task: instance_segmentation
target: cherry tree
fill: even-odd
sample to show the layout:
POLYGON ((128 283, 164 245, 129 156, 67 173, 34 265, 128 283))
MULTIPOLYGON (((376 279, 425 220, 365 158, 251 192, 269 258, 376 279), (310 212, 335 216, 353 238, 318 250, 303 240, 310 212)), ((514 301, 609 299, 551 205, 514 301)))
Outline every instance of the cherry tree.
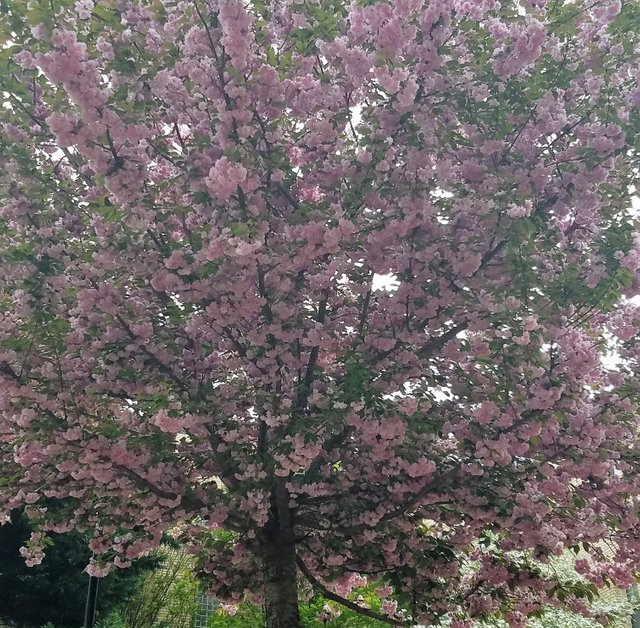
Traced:
POLYGON ((640 242, 631 206, 638 172, 640 7, 635 0, 138 0, 0 2, 4 45, 0 53, 0 287, 0 516, 24 505, 35 529, 22 554, 31 565, 40 561, 49 531, 90 530, 93 575, 126 567, 173 531, 191 549, 212 593, 223 601, 262 600, 269 628, 299 627, 298 591, 310 591, 392 625, 448 623, 455 628, 498 617, 517 627, 550 603, 587 613, 585 601, 603 584, 629 585, 640 562, 639 307, 640 242), (568 548, 584 549, 584 580, 560 583, 547 563, 568 548), (349 594, 366 580, 378 583, 383 610, 371 611, 349 594))

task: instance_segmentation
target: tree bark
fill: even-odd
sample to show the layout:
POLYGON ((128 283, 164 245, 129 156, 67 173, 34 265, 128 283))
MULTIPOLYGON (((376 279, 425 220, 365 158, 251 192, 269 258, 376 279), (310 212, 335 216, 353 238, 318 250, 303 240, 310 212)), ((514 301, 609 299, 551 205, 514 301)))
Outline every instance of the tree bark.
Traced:
POLYGON ((262 535, 261 544, 265 597, 266 628, 301 628, 301 623, 298 605, 296 554, 292 527, 267 526, 262 535))

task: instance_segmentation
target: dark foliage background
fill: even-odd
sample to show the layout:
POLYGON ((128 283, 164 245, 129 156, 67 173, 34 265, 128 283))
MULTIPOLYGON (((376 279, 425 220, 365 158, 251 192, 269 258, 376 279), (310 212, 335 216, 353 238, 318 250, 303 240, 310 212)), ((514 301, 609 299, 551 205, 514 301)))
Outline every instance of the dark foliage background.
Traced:
MULTIPOLYGON (((77 628, 82 626, 89 576, 83 571, 88 562, 90 555, 87 545, 88 539, 76 532, 51 535, 53 543, 48 549, 42 564, 28 568, 18 550, 30 535, 31 531, 22 513, 15 510, 10 523, 0 527, 0 621, 23 628, 39 628, 48 622, 59 628, 77 628)), ((103 617, 124 603, 135 594, 142 576, 147 570, 157 567, 158 559, 150 558, 137 561, 130 569, 116 571, 99 581, 98 615, 103 617)))

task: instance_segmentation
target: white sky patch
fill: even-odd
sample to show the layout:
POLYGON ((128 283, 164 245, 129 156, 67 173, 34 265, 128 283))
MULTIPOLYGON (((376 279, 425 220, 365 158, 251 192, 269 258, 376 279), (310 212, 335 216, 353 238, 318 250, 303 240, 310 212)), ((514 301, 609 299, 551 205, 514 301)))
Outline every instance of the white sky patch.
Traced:
POLYGON ((352 136, 352 139, 357 143, 360 137, 356 130, 358 126, 362 121, 362 112, 363 106, 360 104, 353 106, 349 108, 350 121, 346 124, 345 129, 345 133, 350 136, 352 136))
POLYGON ((392 292, 398 289, 401 283, 393 272, 388 274, 374 274, 372 280, 372 291, 383 291, 392 292))
POLYGON ((437 198, 451 198, 455 195, 451 192, 447 191, 440 188, 435 188, 429 193, 433 196, 437 198))
POLYGON ((614 371, 619 369, 617 368, 622 364, 622 360, 618 352, 614 351, 608 351, 607 353, 601 354, 600 359, 602 366, 606 369, 610 371, 614 371))

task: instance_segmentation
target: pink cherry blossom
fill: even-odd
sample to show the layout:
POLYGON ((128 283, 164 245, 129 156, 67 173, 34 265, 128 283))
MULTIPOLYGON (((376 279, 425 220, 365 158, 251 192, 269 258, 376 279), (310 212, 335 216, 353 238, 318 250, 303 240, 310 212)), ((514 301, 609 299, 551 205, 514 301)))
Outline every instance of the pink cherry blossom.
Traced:
POLYGON ((23 507, 34 531, 21 553, 32 566, 43 560, 47 532, 91 531, 92 575, 128 566, 172 533, 192 554, 208 591, 234 609, 246 599, 265 606, 269 625, 299 626, 297 593, 321 592, 331 603, 319 615, 334 622, 340 602, 386 622, 462 626, 503 621, 516 627, 548 603, 589 613, 577 594, 559 599, 555 574, 534 567, 578 544, 588 557, 577 565, 587 583, 629 585, 639 562, 638 416, 640 241, 631 203, 638 177, 639 33, 628 25, 635 9, 616 0, 565 3, 525 0, 514 9, 494 0, 245 3, 239 0, 79 2, 43 9, 43 24, 32 24, 35 13, 11 13, 3 76, 4 107, 0 108, 0 287, 0 472, 0 520, 23 507), (364 585, 381 599, 365 608, 364 585), (604 538, 614 549, 610 557, 599 551, 604 538))

